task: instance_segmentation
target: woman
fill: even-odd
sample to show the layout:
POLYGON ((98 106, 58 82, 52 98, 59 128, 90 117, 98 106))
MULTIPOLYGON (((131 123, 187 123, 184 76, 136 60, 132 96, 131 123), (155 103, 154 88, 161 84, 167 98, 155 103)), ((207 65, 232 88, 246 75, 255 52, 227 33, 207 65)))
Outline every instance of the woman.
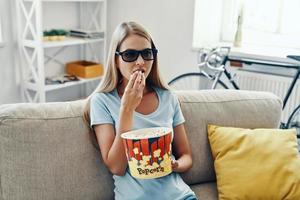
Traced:
POLYGON ((155 199, 186 200, 197 199, 193 191, 183 181, 177 172, 185 172, 192 167, 192 159, 191 152, 184 127, 184 119, 177 98, 168 90, 168 86, 163 82, 159 74, 157 59, 157 50, 150 36, 143 27, 134 22, 121 23, 116 29, 112 38, 108 59, 107 70, 102 81, 94 94, 92 94, 88 102, 85 113, 85 118, 95 132, 103 160, 105 164, 114 176, 115 188, 115 199, 120 200, 131 199, 129 200, 142 199, 140 200, 155 199), (173 172, 169 175, 160 178, 152 179, 136 179, 131 175, 127 165, 127 161, 124 147, 120 135, 127 131, 158 126, 173 128, 173 152, 176 158, 172 162, 172 166, 173 172))

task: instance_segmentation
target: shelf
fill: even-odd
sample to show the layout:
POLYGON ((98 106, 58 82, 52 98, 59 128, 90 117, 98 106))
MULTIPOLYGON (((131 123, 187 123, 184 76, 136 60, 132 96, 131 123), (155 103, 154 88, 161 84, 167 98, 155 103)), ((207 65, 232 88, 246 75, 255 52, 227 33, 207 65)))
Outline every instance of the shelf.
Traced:
MULTIPOLYGON (((58 69, 53 69, 45 70, 52 67, 52 62, 63 66, 65 62, 60 61, 58 57, 65 60, 75 60, 75 56, 79 60, 87 59, 96 61, 101 60, 105 63, 106 36, 105 32, 106 28, 106 22, 107 0, 15 0, 17 11, 16 19, 18 26, 18 45, 20 60, 20 67, 25 69, 20 70, 24 79, 22 83, 22 92, 27 101, 32 102, 47 102, 47 92, 58 90, 63 91, 64 88, 72 87, 87 91, 92 88, 87 86, 93 85, 101 81, 101 77, 89 79, 81 79, 78 81, 72 81, 61 84, 48 85, 42 81, 47 75, 47 73, 54 75, 58 69), (72 8, 76 5, 76 17, 72 17, 72 23, 76 23, 76 29, 90 30, 91 31, 96 30, 104 33, 101 38, 83 38, 72 36, 68 36, 62 40, 58 41, 48 41, 44 40, 43 33, 44 22, 43 18, 45 14, 43 13, 44 7, 53 2, 52 10, 48 12, 55 14, 55 9, 61 8, 68 7, 72 8), (67 47, 72 47, 70 54, 66 52, 67 47), (63 3, 61 7, 60 3, 63 3)), ((59 27, 57 19, 49 19, 48 26, 59 27)), ((61 67, 55 64, 55 68, 61 67)), ((1 50, 1 42, 0 45, 1 50)))
MULTIPOLYGON (((100 42, 104 42, 104 40, 103 38, 95 39, 86 39, 71 37, 67 37, 67 38, 61 41, 44 41, 43 44, 43 48, 48 48, 57 47, 68 46, 84 44, 100 42)), ((30 47, 34 48, 34 47, 38 46, 38 43, 32 40, 24 40, 24 46, 30 47)))
MULTIPOLYGON (((43 2, 102 2, 105 0, 40 0, 43 2)), ((23 1, 32 2, 36 0, 34 0, 25 0, 23 1)))
POLYGON ((71 37, 67 37, 65 40, 61 41, 51 41, 43 42, 43 47, 45 48, 58 47, 63 46, 67 46, 83 44, 99 42, 105 41, 104 40, 103 38, 95 39, 84 39, 71 37))
POLYGON ((91 82, 97 80, 101 80, 101 77, 96 77, 98 78, 94 78, 86 79, 80 78, 80 81, 67 82, 63 84, 47 85, 45 87, 46 89, 44 90, 49 91, 50 91, 59 89, 72 86, 81 84, 91 82))
MULTIPOLYGON (((88 78, 90 79, 78 78, 81 80, 77 81, 74 81, 68 82, 61 84, 45 85, 45 91, 50 91, 57 90, 59 89, 68 87, 73 86, 90 82, 97 80, 99 80, 100 81, 102 77, 97 77, 95 78, 88 78)), ((37 87, 36 84, 32 83, 26 83, 25 86, 27 88, 34 91, 37 91, 37 87)))

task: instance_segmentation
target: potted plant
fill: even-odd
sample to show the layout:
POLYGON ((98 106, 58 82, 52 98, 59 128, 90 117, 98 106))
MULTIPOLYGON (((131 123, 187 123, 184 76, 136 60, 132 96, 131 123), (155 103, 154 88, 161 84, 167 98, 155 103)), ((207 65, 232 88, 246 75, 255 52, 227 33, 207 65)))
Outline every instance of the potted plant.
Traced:
POLYGON ((57 41, 64 40, 67 35, 68 35, 68 31, 61 29, 52 29, 49 31, 45 30, 43 33, 43 37, 45 41, 57 41))

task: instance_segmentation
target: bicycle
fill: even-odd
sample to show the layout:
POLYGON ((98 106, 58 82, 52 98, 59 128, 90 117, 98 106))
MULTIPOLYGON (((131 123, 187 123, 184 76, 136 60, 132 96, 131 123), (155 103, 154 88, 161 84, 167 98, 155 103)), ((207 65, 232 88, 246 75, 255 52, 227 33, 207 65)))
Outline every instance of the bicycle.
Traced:
MULTIPOLYGON (((263 60, 235 57, 230 54, 230 47, 218 47, 211 50, 207 49, 203 49, 199 52, 198 59, 198 66, 201 72, 192 72, 183 74, 178 76, 174 78, 168 83, 172 89, 177 89, 181 90, 206 89, 229 89, 230 87, 221 80, 222 75, 225 74, 225 76, 231 85, 231 88, 239 90, 240 89, 238 85, 234 79, 235 76, 231 74, 231 72, 227 70, 226 65, 228 61, 236 61, 241 63, 250 64, 260 64, 272 66, 285 67, 291 67, 297 70, 290 85, 286 94, 283 101, 283 105, 282 110, 284 110, 290 96, 300 75, 300 56, 290 55, 286 57, 299 61, 299 65, 294 65, 290 64, 275 62, 263 60), (212 74, 207 73, 204 69, 205 68, 212 71, 212 74)), ((300 138, 300 103, 292 112, 289 116, 287 122, 280 122, 280 129, 296 128, 297 132, 297 138, 300 138)))
POLYGON ((234 80, 234 76, 229 72, 225 66, 228 61, 228 54, 230 50, 230 47, 219 47, 211 50, 207 49, 201 49, 198 55, 198 62, 199 72, 191 72, 180 75, 174 78, 168 83, 172 88, 177 90, 210 89, 229 89, 228 85, 221 80, 221 76, 224 74, 231 85, 235 90, 240 88, 234 80), (211 72, 212 73, 208 73, 207 70, 211 72))

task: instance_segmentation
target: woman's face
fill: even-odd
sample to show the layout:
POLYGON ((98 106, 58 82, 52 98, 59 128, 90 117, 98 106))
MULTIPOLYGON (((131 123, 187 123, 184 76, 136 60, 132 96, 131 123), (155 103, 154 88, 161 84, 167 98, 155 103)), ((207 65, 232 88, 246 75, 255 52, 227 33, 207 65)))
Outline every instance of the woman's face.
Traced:
POLYGON ((117 56, 116 63, 119 70, 126 82, 129 80, 131 74, 138 70, 142 71, 144 74, 146 79, 149 74, 151 70, 152 66, 154 60, 148 60, 147 58, 150 58, 152 52, 151 47, 151 43, 145 38, 141 36, 133 34, 132 34, 128 36, 127 36, 120 46, 119 51, 120 52, 126 52, 122 54, 124 58, 125 56, 125 60, 126 60, 126 57, 134 57, 134 52, 127 50, 136 50, 140 51, 145 50, 142 54, 144 54, 143 56, 146 57, 146 60, 142 57, 141 53, 140 53, 135 61, 130 61, 124 61, 121 55, 117 56))

